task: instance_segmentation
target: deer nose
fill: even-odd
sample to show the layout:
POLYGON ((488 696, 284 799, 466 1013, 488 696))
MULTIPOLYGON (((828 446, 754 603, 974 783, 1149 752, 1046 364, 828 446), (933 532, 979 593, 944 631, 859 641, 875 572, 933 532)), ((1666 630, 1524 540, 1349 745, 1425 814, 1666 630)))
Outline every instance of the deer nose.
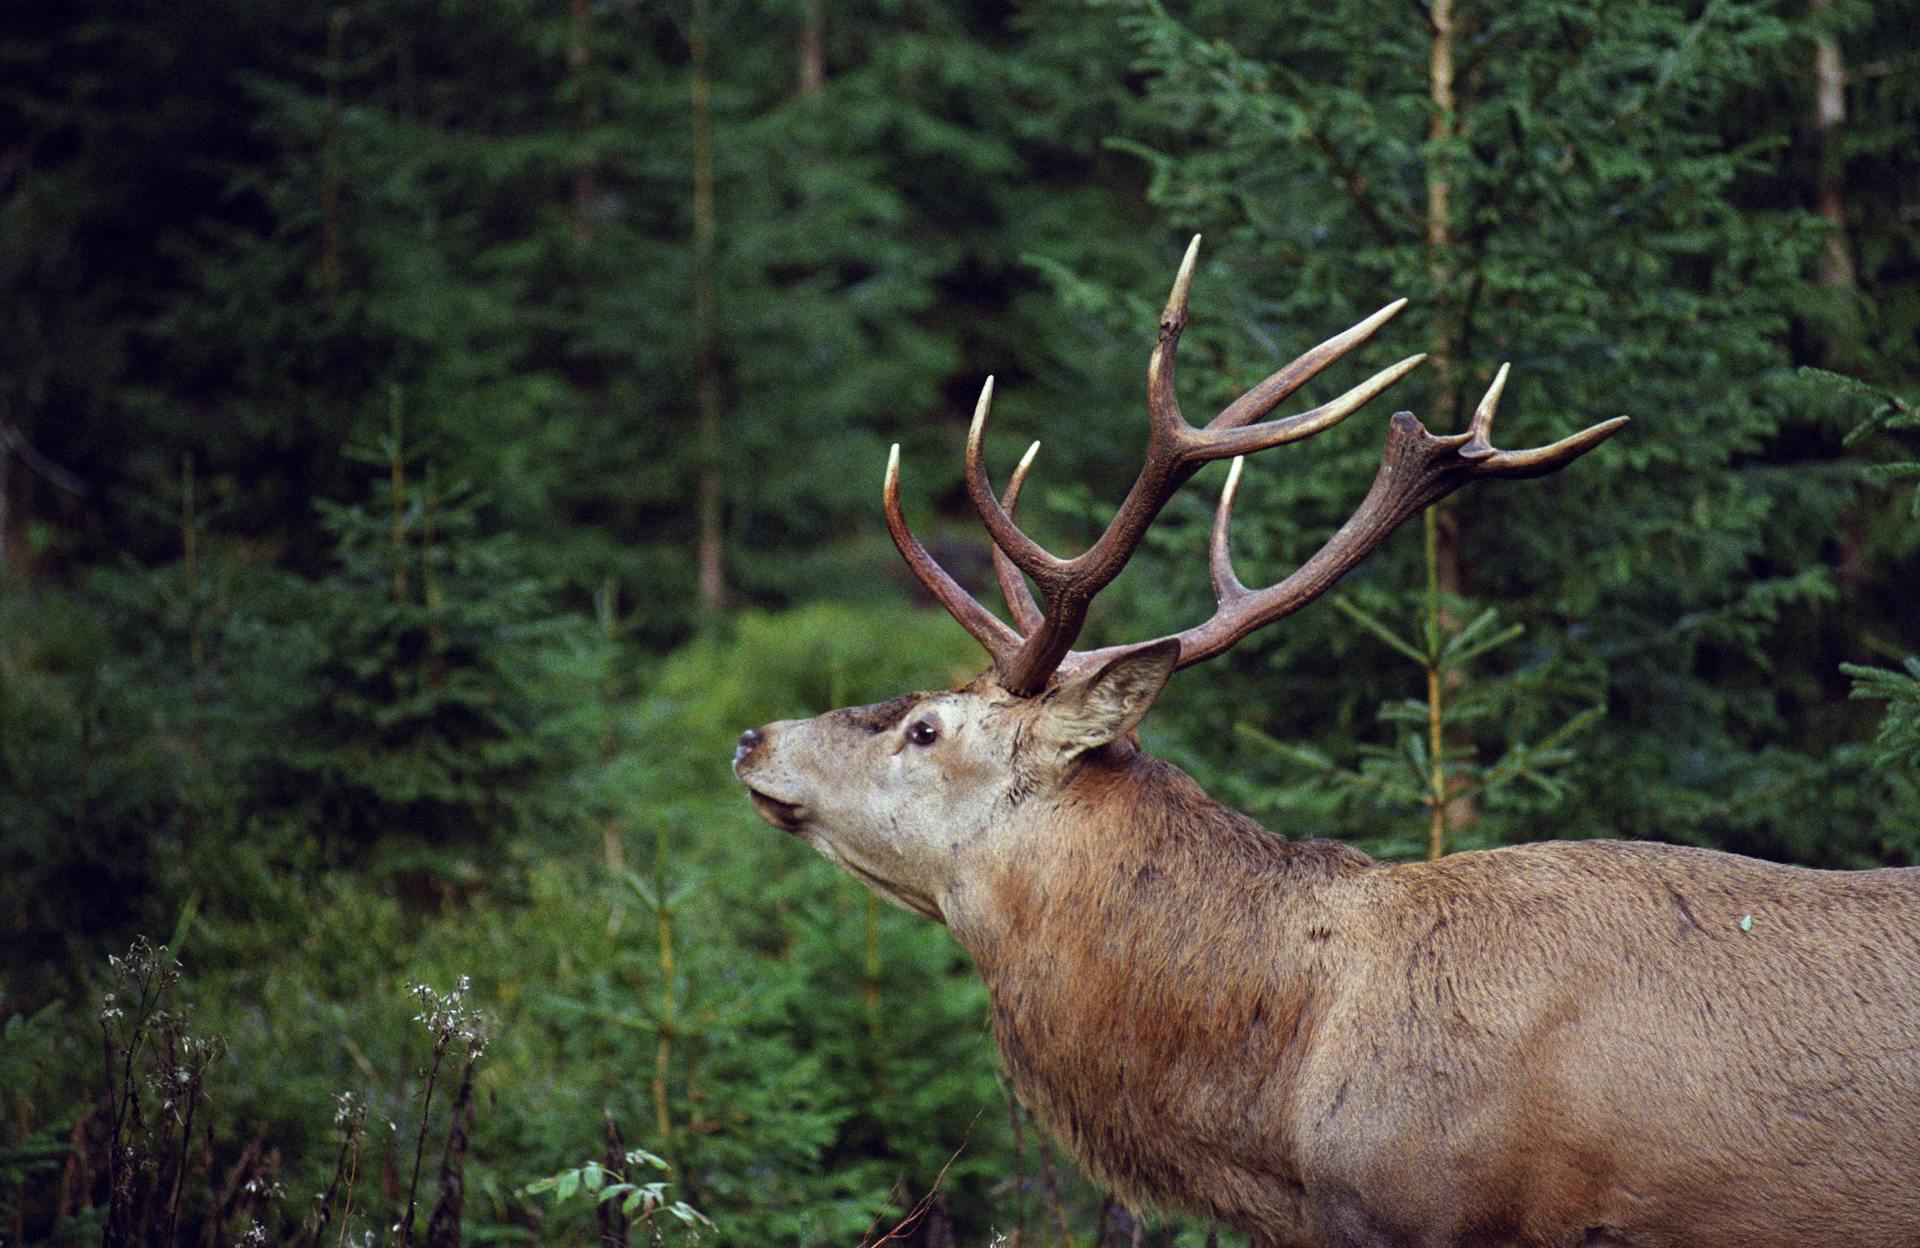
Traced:
POLYGON ((759 728, 750 728, 741 734, 738 740, 734 757, 734 764, 736 768, 765 740, 764 734, 759 728))

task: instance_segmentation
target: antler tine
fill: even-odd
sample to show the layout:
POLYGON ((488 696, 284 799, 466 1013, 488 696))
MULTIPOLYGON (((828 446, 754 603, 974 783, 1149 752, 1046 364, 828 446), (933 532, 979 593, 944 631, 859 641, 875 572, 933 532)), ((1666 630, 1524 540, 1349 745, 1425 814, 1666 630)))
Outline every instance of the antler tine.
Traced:
POLYGON ((1332 401, 1303 413, 1282 419, 1234 428, 1216 428, 1219 422, 1210 425, 1195 438, 1195 454, 1209 460, 1248 454, 1306 438, 1338 424, 1418 367, 1428 357, 1421 353, 1406 358, 1379 372, 1332 401))
POLYGON ((1481 475, 1511 479, 1523 479, 1552 473, 1604 441, 1631 421, 1623 414, 1544 447, 1514 452, 1497 451, 1487 462, 1481 475))
POLYGON ((1401 298, 1390 303, 1362 321, 1304 353, 1249 390, 1220 413, 1206 428, 1212 430, 1237 428, 1260 420, 1319 373, 1363 343, 1407 306, 1409 300, 1401 298))
POLYGON ((1515 452, 1500 451, 1492 447, 1489 438, 1494 417, 1508 377, 1510 365, 1503 363, 1475 411, 1461 455, 1480 459, 1480 475, 1519 479, 1548 474, 1597 445, 1630 420, 1624 414, 1544 447, 1515 452))
POLYGON ((994 377, 988 376, 983 385, 969 430, 965 458, 965 477, 969 494, 996 547, 1006 553, 1018 567, 1041 582, 1044 595, 1049 577, 1057 577, 1068 565, 1041 547, 1023 532, 993 493, 987 479, 983 459, 984 430, 994 391, 994 377))
POLYGON ((1202 238, 1198 233, 1192 237, 1184 255, 1166 304, 1159 319, 1155 346, 1150 356, 1148 372, 1148 397, 1151 436, 1155 442, 1172 439, 1189 427, 1180 411, 1175 384, 1177 344, 1188 318, 1188 301, 1202 238))
POLYGON ((1478 452, 1483 448, 1487 454, 1493 451, 1490 441, 1492 423, 1507 382, 1510 371, 1510 362, 1503 362, 1474 412, 1468 431, 1470 435, 1468 446, 1478 452))
POLYGON ((890 450, 883 486, 883 509, 888 529, 894 543, 916 576, 950 614, 989 652, 997 666, 1009 659, 1019 645, 1020 637, 984 607, 943 569, 911 532, 904 517, 899 498, 899 474, 900 448, 896 442, 890 450))
MULTIPOLYGON (((1042 622, 1043 616, 1019 570, 996 543, 992 548, 992 561, 998 581, 1017 630, 1023 635, 1030 635, 1042 622)), ((1040 441, 1034 441, 1019 462, 1001 500, 1002 506, 1010 518, 1015 517, 1019 497, 1027 475, 1040 447, 1040 441)))
POLYGON ((1210 536, 1210 575, 1217 603, 1225 605, 1246 595, 1249 591, 1239 579, 1232 565, 1230 545, 1230 533, 1232 514, 1245 461, 1243 456, 1236 456, 1233 460, 1218 502, 1210 536))

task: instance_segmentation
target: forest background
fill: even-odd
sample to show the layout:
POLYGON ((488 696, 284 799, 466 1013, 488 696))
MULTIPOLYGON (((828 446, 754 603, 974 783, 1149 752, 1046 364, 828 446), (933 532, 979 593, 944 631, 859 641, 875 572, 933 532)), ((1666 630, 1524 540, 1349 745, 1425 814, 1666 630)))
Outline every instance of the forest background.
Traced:
MULTIPOLYGON (((0 22, 0 1243, 711 1242, 752 1245, 1011 1244, 1207 1243, 1207 1226, 1132 1216, 1075 1178, 998 1086, 981 988, 943 930, 889 909, 751 815, 726 766, 740 728, 968 676, 982 656, 920 596, 886 541, 877 503, 887 443, 902 443, 908 512, 948 567, 984 590, 988 550, 959 485, 964 423, 983 375, 1000 379, 990 457, 1000 480, 1029 437, 1045 441, 1022 515, 1056 549, 1087 541, 1138 465, 1153 320, 1189 233, 1206 235, 1181 373, 1190 410, 1219 406, 1299 351, 1403 294, 1412 306, 1304 403, 1417 350, 1429 363, 1340 429, 1250 463, 1235 534, 1244 577, 1273 580, 1325 539, 1363 495, 1392 409, 1454 430, 1504 360, 1503 445, 1534 445, 1624 412, 1633 425, 1551 480, 1471 490, 1397 537, 1331 599, 1174 683, 1145 737, 1219 796, 1287 835, 1333 835, 1395 858, 1553 837, 1648 837, 1833 868, 1920 862, 1920 4, 1841 1, 1021 0, 1017 2, 638 0, 17 0, 0 22)), ((1175 505, 1089 625, 1095 645, 1180 628, 1210 609, 1201 563, 1216 467, 1175 505)))

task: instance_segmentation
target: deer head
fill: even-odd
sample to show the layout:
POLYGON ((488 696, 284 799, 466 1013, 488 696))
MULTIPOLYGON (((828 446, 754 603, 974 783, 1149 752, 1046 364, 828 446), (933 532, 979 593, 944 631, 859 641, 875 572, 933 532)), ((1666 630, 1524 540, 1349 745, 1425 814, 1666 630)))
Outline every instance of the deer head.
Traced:
POLYGON ((1292 613, 1327 591, 1409 517, 1473 480, 1541 476, 1571 462, 1628 423, 1621 416, 1539 449, 1506 452, 1490 445, 1491 423, 1509 372, 1503 364, 1463 434, 1432 435, 1407 411, 1392 417, 1374 485, 1346 524, 1292 575, 1266 589, 1249 589, 1234 573, 1229 548, 1230 523, 1246 455, 1311 436, 1344 420, 1417 367, 1425 356, 1405 358, 1324 405, 1285 418, 1265 419, 1304 384, 1372 336, 1406 305, 1401 299, 1302 355, 1244 394, 1201 428, 1184 419, 1175 393, 1175 360, 1201 240, 1193 238, 1162 314, 1148 368, 1149 447, 1145 463, 1104 534, 1080 556, 1062 560, 1026 536, 1013 517, 1037 444, 1019 462, 1003 498, 994 496, 983 463, 983 436, 994 390, 990 377, 981 391, 966 445, 966 488, 994 544, 995 569, 1013 619, 1011 627, 986 609, 935 561, 908 528, 899 502, 899 447, 890 452, 883 493, 884 515, 894 542, 922 584, 991 655, 992 667, 965 686, 748 730, 740 739, 734 766, 763 818, 810 841, 821 853, 895 903, 936 919, 951 919, 985 866, 1046 852, 1046 826, 1084 761, 1134 749, 1131 734, 1172 672, 1220 654, 1256 629, 1292 613), (1167 500, 1207 462, 1233 459, 1212 528, 1210 566, 1217 607, 1210 619, 1173 635, 1138 644, 1072 651, 1093 597, 1118 575, 1167 500), (1040 590, 1036 603, 1022 574, 1040 590))

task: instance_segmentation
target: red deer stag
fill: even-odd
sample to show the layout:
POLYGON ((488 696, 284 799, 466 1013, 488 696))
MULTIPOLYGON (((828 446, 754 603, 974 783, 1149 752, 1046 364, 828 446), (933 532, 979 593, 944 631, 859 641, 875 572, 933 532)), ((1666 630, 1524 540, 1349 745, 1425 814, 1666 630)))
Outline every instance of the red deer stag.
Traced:
POLYGON ((893 539, 919 579, 992 656, 992 667, 965 686, 748 730, 734 760, 755 809, 893 902, 947 925, 989 985, 997 1045, 1018 1095, 1094 1175, 1128 1201, 1194 1212, 1246 1231, 1258 1245, 1851 1246, 1920 1244, 1920 869, 1828 873, 1648 842, 1546 843, 1388 866, 1328 840, 1286 840, 1212 801, 1184 773, 1143 753, 1132 734, 1167 679, 1321 595, 1414 513, 1473 480, 1549 474, 1605 440, 1624 417, 1535 450, 1499 451, 1488 441, 1504 367, 1464 433, 1436 437, 1405 411, 1392 417, 1377 478, 1353 517, 1295 573, 1268 589, 1247 589, 1234 574, 1227 546, 1239 461, 1218 504, 1210 551, 1218 612, 1195 628, 1143 644, 1072 652, 1091 598, 1115 577, 1166 500, 1206 462, 1296 441, 1339 422, 1420 362, 1404 360, 1327 405, 1283 419, 1262 419, 1311 377, 1370 336, 1404 305, 1398 302, 1305 354, 1196 429, 1180 415, 1173 368, 1197 251, 1189 249, 1162 317, 1148 372, 1151 440, 1145 465, 1105 533, 1081 556, 1062 561, 1026 536, 1012 517, 1031 451, 997 499, 983 471, 982 436, 992 385, 982 394, 966 447, 966 486, 991 538, 1015 627, 1001 623, 947 574, 907 529, 898 500, 898 447, 888 463, 883 504, 893 539))

